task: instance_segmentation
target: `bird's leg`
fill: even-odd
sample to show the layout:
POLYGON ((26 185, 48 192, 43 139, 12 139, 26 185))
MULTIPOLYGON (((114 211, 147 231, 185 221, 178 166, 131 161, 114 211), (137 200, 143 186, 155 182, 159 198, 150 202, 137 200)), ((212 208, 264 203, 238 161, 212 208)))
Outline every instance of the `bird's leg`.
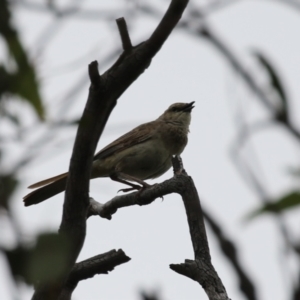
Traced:
MULTIPOLYGON (((140 179, 124 173, 119 172, 121 173, 118 173, 120 177, 121 177, 126 180, 130 181, 134 181, 142 185, 142 187, 139 187, 138 191, 137 196, 145 189, 149 187, 151 187, 151 185, 150 185, 144 181, 140 179)), ((121 191, 126 192, 134 190, 134 188, 130 188, 126 189, 122 189, 121 191)))
POLYGON ((142 185, 144 188, 149 187, 151 187, 151 185, 140 179, 130 175, 120 172, 117 174, 122 178, 129 181, 133 181, 138 183, 142 185))
POLYGON ((120 172, 116 172, 112 174, 111 173, 110 177, 112 180, 123 183, 130 186, 132 188, 122 189, 118 191, 126 192, 134 190, 138 190, 139 192, 139 193, 146 188, 152 186, 140 179, 124 173, 120 172), (142 186, 143 187, 134 184, 128 181, 133 181, 141 184, 142 186))

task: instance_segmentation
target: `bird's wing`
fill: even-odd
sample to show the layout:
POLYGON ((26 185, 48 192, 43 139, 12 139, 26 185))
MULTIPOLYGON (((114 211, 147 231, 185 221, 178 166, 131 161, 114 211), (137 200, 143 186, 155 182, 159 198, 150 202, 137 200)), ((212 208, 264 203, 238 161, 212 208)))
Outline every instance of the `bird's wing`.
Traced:
POLYGON ((146 141, 152 138, 154 132, 156 127, 156 123, 154 122, 151 122, 140 125, 127 133, 123 135, 113 142, 111 143, 101 150, 95 155, 93 160, 102 159, 103 159, 111 155, 124 150, 128 148, 146 141))

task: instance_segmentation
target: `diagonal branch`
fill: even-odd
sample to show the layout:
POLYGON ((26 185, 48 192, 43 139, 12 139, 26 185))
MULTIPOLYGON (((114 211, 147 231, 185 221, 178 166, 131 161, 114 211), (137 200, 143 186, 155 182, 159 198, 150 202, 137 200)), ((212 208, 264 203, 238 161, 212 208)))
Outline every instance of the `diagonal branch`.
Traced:
POLYGON ((72 293, 77 286, 80 281, 85 280, 94 276, 98 274, 107 274, 111 271, 117 266, 127 262, 131 259, 120 249, 118 251, 114 250, 104 253, 75 264, 65 284, 60 297, 62 299, 71 299, 72 293))
POLYGON ((203 210, 203 214, 206 221, 209 226, 214 233, 222 250, 223 253, 227 258, 236 272, 237 276, 239 282, 238 285, 241 291, 248 300, 257 300, 257 294, 255 286, 246 271, 243 267, 240 261, 237 248, 233 241, 229 239, 229 238, 218 223, 212 217, 207 211, 203 210))

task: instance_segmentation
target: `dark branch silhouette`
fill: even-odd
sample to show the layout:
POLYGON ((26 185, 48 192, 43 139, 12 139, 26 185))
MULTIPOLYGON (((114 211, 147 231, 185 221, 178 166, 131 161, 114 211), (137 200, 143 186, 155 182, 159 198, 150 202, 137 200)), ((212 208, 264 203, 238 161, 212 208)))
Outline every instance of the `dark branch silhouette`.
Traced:
MULTIPOLYGON (((68 237, 71 244, 71 249, 68 262, 66 262, 68 272, 72 269, 84 243, 86 231, 86 220, 87 210, 89 206, 89 194, 88 196, 90 174, 93 157, 99 139, 102 133, 106 123, 118 99, 123 93, 145 70, 149 65, 152 59, 162 46, 180 19, 189 0, 173 0, 163 18, 149 39, 135 47, 130 51, 124 51, 115 64, 100 77, 98 70, 98 64, 94 61, 89 66, 89 74, 91 83, 87 102, 79 125, 71 158, 65 196, 62 221, 60 226, 59 233, 68 237)), ((38 285, 32 299, 57 299, 61 292, 68 275, 67 271, 64 279, 59 279, 55 284, 43 285, 38 285)), ((124 47, 124 34, 123 30, 121 34, 124 47)), ((127 41, 125 47, 128 47, 128 38, 127 41)), ((65 299, 63 296, 59 299, 65 299)))
POLYGON ((230 262, 232 266, 235 270, 237 274, 237 277, 239 281, 239 287, 241 291, 245 296, 248 300, 254 300, 258 299, 256 290, 255 286, 247 273, 244 269, 240 262, 238 255, 238 250, 234 243, 225 235, 224 231, 221 226, 217 223, 207 211, 203 210, 203 214, 204 218, 211 229, 214 233, 220 245, 221 250, 230 262))
POLYGON ((88 259, 75 264, 65 284, 59 299, 71 299, 72 293, 77 286, 80 281, 85 280, 94 276, 98 274, 107 274, 111 271, 117 266, 127 262, 131 259, 121 250, 111 250, 111 251, 104 253, 88 259))
POLYGON ((185 206, 191 237, 195 255, 195 260, 187 260, 182 264, 174 264, 170 265, 171 269, 178 273, 186 276, 198 282, 203 288, 210 299, 229 299, 222 282, 212 264, 210 254, 203 217, 200 201, 198 194, 192 179, 185 171, 181 160, 178 156, 173 159, 174 176, 172 178, 148 188, 139 193, 137 192, 115 197, 104 204, 99 203, 91 198, 88 216, 97 215, 103 218, 111 219, 113 214, 120 208, 133 205, 147 205, 153 202, 156 198, 173 193, 177 193, 181 195, 185 206))
POLYGON ((130 50, 132 49, 132 45, 130 37, 128 32, 127 25, 124 18, 121 18, 116 20, 118 27, 120 35, 122 42, 123 50, 126 51, 130 50))

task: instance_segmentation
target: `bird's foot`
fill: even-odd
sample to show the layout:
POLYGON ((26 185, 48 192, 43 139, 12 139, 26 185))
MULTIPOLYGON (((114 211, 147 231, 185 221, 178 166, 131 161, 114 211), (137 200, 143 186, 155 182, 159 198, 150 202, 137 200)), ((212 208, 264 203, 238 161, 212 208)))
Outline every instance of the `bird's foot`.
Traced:
POLYGON ((138 191, 136 195, 137 199, 139 197, 142 192, 148 188, 150 188, 154 186, 155 185, 157 184, 151 185, 147 183, 145 181, 144 183, 140 189, 138 191))

